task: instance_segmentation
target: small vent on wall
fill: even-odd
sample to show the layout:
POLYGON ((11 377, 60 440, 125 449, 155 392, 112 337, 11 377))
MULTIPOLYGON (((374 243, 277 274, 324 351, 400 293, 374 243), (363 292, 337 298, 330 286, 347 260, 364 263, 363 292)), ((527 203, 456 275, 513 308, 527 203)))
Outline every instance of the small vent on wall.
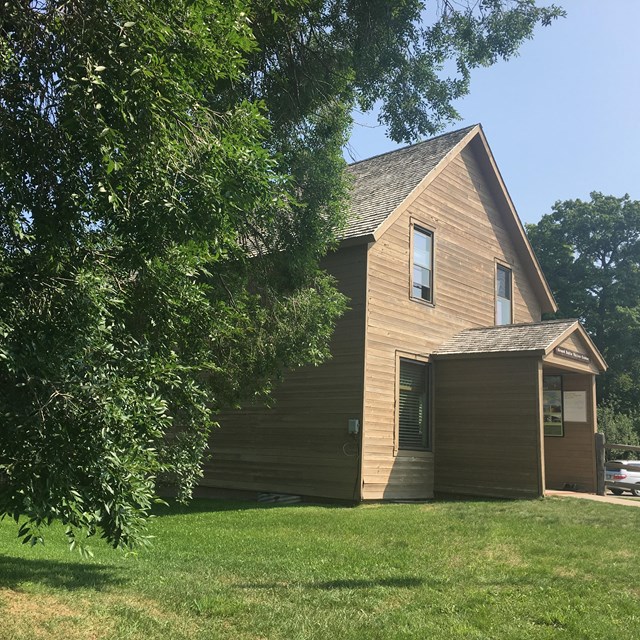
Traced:
POLYGON ((266 504, 297 504, 302 502, 302 497, 297 495, 273 493, 258 493, 258 502, 266 504))

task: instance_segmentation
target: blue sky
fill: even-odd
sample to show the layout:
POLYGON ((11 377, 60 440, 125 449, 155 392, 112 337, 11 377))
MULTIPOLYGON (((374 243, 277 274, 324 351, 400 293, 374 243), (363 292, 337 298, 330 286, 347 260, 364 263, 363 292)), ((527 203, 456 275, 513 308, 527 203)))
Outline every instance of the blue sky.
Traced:
MULTIPOLYGON (((535 223, 558 200, 587 198, 592 190, 618 196, 628 193, 634 199, 640 199, 640 0, 554 0, 566 9, 568 16, 547 28, 538 28, 534 38, 523 45, 517 58, 475 71, 472 77, 470 95, 455 104, 463 119, 446 130, 450 130, 481 122, 503 177, 522 220, 535 223)), ((384 128, 356 125, 350 143, 348 160, 361 159, 399 147, 386 137, 384 128)), ((358 122, 375 125, 375 115, 359 116, 358 122)))

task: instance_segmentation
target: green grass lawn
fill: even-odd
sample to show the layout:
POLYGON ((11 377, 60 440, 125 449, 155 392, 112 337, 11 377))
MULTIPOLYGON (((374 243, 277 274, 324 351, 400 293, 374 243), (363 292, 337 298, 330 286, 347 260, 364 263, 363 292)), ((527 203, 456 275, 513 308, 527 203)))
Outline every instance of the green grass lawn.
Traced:
POLYGON ((307 639, 459 639, 592 638, 637 640, 640 636, 640 510, 573 499, 549 499, 532 501, 437 502, 419 505, 376 505, 351 508, 317 506, 261 507, 252 504, 197 501, 187 508, 163 509, 150 527, 157 538, 152 549, 129 557, 95 543, 95 559, 87 561, 68 551, 60 528, 50 530, 45 547, 26 548, 16 541, 13 522, 0 522, 0 639, 63 639, 307 639))

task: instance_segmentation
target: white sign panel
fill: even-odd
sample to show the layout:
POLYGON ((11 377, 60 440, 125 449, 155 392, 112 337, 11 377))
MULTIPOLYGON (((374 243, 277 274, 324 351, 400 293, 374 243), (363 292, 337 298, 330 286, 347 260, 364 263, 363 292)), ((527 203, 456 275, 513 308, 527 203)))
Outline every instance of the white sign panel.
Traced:
POLYGON ((587 422, 587 395, 585 391, 564 391, 564 420, 567 422, 587 422))

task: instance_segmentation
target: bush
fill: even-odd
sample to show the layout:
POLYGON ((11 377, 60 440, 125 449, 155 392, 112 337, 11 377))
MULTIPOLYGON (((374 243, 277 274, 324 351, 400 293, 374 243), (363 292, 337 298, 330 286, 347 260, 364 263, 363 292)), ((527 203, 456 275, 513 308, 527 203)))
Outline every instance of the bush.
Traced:
MULTIPOLYGON (((620 413, 611 405, 598 406, 598 431, 605 434, 606 443, 617 444, 627 444, 633 446, 640 446, 640 413, 636 412, 628 413, 620 413)), ((606 453, 607 460, 616 459, 634 459, 638 457, 637 452, 614 450, 607 450, 606 453)))

